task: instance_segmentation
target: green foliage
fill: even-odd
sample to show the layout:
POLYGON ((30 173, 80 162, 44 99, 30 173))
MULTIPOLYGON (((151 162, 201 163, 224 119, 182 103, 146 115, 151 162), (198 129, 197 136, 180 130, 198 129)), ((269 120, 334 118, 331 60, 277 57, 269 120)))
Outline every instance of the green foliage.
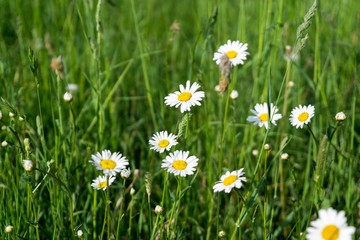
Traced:
MULTIPOLYGON (((220 230, 226 233, 225 239, 303 239, 310 222, 316 219, 319 210, 330 207, 344 211, 349 225, 360 227, 359 204, 360 152, 359 89, 360 49, 358 29, 359 1, 264 1, 115 1, 111 0, 101 1, 12 1, 0 0, 0 133, 0 236, 6 239, 73 239, 81 229, 84 239, 216 239, 220 230), (184 178, 176 177, 160 168, 168 152, 158 153, 151 150, 148 141, 156 131, 178 133, 178 145, 171 149, 188 151, 199 159, 196 174, 184 178), (117 178, 106 191, 95 191, 90 184, 100 173, 89 163, 91 155, 106 149, 122 153, 129 160, 132 173, 128 179, 117 178), (222 74, 213 60, 213 53, 229 39, 248 43, 250 54, 244 64, 232 67, 227 93, 218 94, 214 89, 222 74), (201 85, 206 98, 186 114, 164 104, 165 96, 178 90, 188 79, 201 85), (275 104, 283 117, 267 131, 246 121, 254 104, 266 102, 275 104), (234 189, 229 193, 213 193, 213 186, 225 172, 244 168, 247 180, 241 189, 234 189), (315 105, 315 114, 307 128, 297 129, 289 124, 290 110, 300 105, 315 105), (22 164, 26 159, 34 162, 33 170, 26 173, 22 164), (348 117, 339 123, 333 116, 342 110, 348 117), (63 98, 65 91, 72 93, 73 100, 67 103, 63 98), (237 99, 230 99, 232 89, 240 92, 237 99), (156 204, 164 208, 161 215, 154 212, 156 204), (4 233, 7 225, 14 226, 12 233, 4 233), (270 150, 262 149, 265 142, 271 146, 270 150), (283 153, 289 154, 285 160, 281 157, 283 153), (76 84, 77 89, 70 89, 71 84, 76 84)), ((358 239, 360 235, 356 232, 353 239, 358 239)))

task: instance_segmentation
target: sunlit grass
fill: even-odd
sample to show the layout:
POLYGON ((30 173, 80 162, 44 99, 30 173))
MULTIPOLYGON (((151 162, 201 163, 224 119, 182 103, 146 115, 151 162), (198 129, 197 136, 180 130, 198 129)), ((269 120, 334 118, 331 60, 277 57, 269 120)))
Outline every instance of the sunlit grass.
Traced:
MULTIPOLYGON (((0 235, 5 239, 157 239, 305 239, 311 222, 319 218, 319 210, 331 208, 344 212, 348 226, 360 227, 359 202, 359 111, 359 32, 358 28, 360 3, 356 1, 322 2, 315 9, 312 1, 175 1, 61 1, 48 3, 36 1, 0 1, 0 9, 4 10, 0 18, 0 144, 0 235), (131 173, 117 173, 114 181, 103 192, 104 182, 97 182, 99 191, 90 185, 101 174, 90 162, 93 155, 106 149, 120 153, 128 160, 131 173), (223 57, 220 68, 213 59, 215 51, 229 40, 247 43, 248 47, 243 64, 233 66, 223 57), (197 91, 203 91, 206 97, 194 98, 202 104, 192 104, 190 108, 170 107, 177 103, 188 101, 195 92, 187 89, 185 94, 171 98, 172 105, 165 99, 188 82, 199 84, 197 91), (162 131, 176 135, 177 144, 163 145, 161 151, 148 142, 155 134, 162 131), (175 165, 162 166, 176 150, 189 152, 189 156, 198 158, 197 164, 191 164, 180 158, 175 165), (297 111, 292 121, 303 127, 292 126, 290 119, 292 110, 299 106, 315 106, 313 118, 297 111), (244 168, 242 186, 234 187, 235 178, 225 174, 244 168), (251 110, 258 103, 265 104, 258 119, 251 110), (268 113, 272 104, 277 108, 276 122, 268 113), (231 192, 213 192, 216 182, 231 192), (186 176, 172 174, 185 170, 186 176), (246 121, 250 115, 256 124, 246 121), (238 96, 231 95, 232 90, 238 91, 238 96), (219 83, 220 91, 214 89, 219 83)), ((360 234, 357 230, 352 237, 358 239, 360 234)), ((236 59, 233 51, 227 58, 236 59)))

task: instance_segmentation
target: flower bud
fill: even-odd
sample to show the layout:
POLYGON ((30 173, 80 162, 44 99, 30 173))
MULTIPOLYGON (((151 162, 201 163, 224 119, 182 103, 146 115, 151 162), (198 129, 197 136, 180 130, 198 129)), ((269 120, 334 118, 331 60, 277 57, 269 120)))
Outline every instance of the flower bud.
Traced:
POLYGON ((4 140, 1 144, 2 147, 7 147, 8 145, 7 141, 4 140))
POLYGON ((232 90, 232 92, 230 94, 230 98, 234 100, 238 98, 239 95, 237 90, 232 90))
POLYGON ((66 92, 63 97, 65 102, 71 102, 73 99, 73 97, 71 93, 67 92, 66 92))
POLYGON ((79 229, 76 234, 77 237, 80 238, 83 236, 83 231, 80 229, 79 229))
POLYGON ((288 153, 282 153, 281 156, 282 161, 283 160, 287 160, 289 156, 288 153))
POLYGON ((163 209, 160 205, 156 205, 155 210, 154 210, 157 215, 161 215, 163 211, 163 209))
POLYGON ((7 233, 11 233, 14 227, 10 225, 7 225, 5 228, 5 232, 7 233))
POLYGON ((218 234, 218 237, 221 238, 225 237, 226 235, 225 231, 221 230, 218 234))
POLYGON ((135 190, 136 189, 132 188, 130 190, 130 194, 132 197, 135 193, 135 190))
POLYGON ((129 178, 129 177, 131 173, 130 169, 123 169, 120 174, 123 179, 125 179, 129 178))
POLYGON ((12 118, 16 115, 12 112, 9 112, 9 117, 12 118))
POLYGON ((335 117, 336 121, 344 121, 346 118, 346 116, 344 112, 338 112, 335 117))
POLYGON ((33 168, 33 162, 30 160, 23 160, 23 166, 25 170, 26 171, 31 172, 33 168))
POLYGON ((264 146, 264 150, 267 151, 271 150, 271 146, 269 144, 265 144, 264 146))

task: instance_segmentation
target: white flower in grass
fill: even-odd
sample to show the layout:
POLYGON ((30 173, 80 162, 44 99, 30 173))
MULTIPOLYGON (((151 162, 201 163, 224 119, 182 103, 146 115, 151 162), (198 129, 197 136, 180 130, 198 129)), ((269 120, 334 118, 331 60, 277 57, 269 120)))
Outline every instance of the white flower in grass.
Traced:
POLYGON ((344 121, 346 118, 346 116, 344 112, 338 112, 335 116, 336 121, 344 121))
POLYGON ((246 182, 246 177, 242 175, 246 174, 245 173, 243 168, 242 168, 239 170, 232 171, 230 174, 230 171, 228 171, 223 175, 221 176, 220 181, 217 181, 213 187, 214 192, 226 191, 224 192, 229 194, 234 187, 240 189, 242 186, 242 182, 246 182))
POLYGON ((104 190, 112 184, 115 179, 115 177, 113 176, 108 176, 104 175, 106 176, 99 176, 95 179, 93 181, 91 185, 94 189, 100 190, 104 190))
POLYGON ((174 174, 175 176, 180 175, 181 177, 185 177, 187 175, 191 175, 195 172, 195 168, 198 164, 198 160, 200 160, 195 156, 187 156, 189 155, 189 151, 180 151, 176 150, 174 153, 170 153, 163 161, 161 167, 167 169, 167 171, 174 174))
POLYGON ((349 226, 347 224, 347 220, 344 211, 338 212, 330 207, 329 209, 323 209, 319 211, 319 218, 316 220, 311 222, 309 227, 307 228, 307 232, 306 239, 311 240, 351 240, 353 235, 355 231, 355 227, 349 226))
POLYGON ((118 152, 112 153, 108 150, 103 150, 100 154, 100 152, 96 153, 96 155, 92 155, 92 160, 89 161, 99 170, 102 170, 104 175, 114 176, 127 166, 129 163, 125 156, 122 156, 122 153, 116 153, 118 152))
POLYGON ((290 123, 297 128, 303 128, 304 124, 308 124, 311 120, 312 117, 314 116, 315 110, 314 106, 310 105, 306 106, 303 106, 299 105, 299 106, 294 108, 291 113, 290 118, 290 123))
POLYGON ((31 172, 34 166, 33 162, 30 160, 23 160, 23 166, 25 170, 26 171, 31 172))
MULTIPOLYGON (((263 103, 265 104, 256 104, 254 108, 256 110, 251 109, 250 111, 256 116, 248 116, 246 121, 253 122, 254 125, 258 125, 260 127, 265 126, 266 130, 267 129, 269 128, 268 121, 269 123, 269 118, 268 107, 267 103, 263 103)), ((282 115, 278 113, 278 108, 271 103, 270 113, 270 122, 274 125, 276 125, 276 121, 282 118, 282 115)))
POLYGON ((230 94, 230 98, 234 100, 238 98, 239 94, 237 90, 232 90, 232 92, 230 94))
POLYGON ((202 91, 196 91, 200 86, 199 84, 195 82, 190 87, 190 83, 189 79, 186 83, 186 87, 185 87, 181 84, 179 85, 180 89, 180 91, 175 91, 177 92, 171 93, 165 97, 165 104, 171 106, 171 107, 175 106, 176 108, 180 106, 180 110, 182 113, 186 111, 190 111, 191 107, 196 105, 201 106, 201 105, 200 101, 205 97, 205 93, 202 91))
POLYGON ((223 56, 226 55, 231 63, 232 66, 235 66, 239 64, 243 64, 244 62, 242 61, 246 60, 247 55, 250 54, 246 51, 248 48, 248 44, 246 43, 241 43, 238 41, 232 41, 228 40, 226 44, 222 45, 214 54, 213 60, 219 65, 223 56))
POLYGON ((177 136, 174 136, 176 135, 170 133, 169 135, 167 131, 162 131, 154 134, 151 140, 149 140, 149 144, 152 145, 150 149, 161 153, 165 151, 166 150, 168 151, 173 146, 179 143, 177 141, 177 136))

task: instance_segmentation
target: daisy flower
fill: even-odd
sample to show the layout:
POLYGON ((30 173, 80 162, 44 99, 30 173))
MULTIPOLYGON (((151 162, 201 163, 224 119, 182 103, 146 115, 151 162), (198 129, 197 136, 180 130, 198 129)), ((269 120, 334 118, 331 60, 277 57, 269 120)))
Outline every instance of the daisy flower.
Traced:
POLYGON ((355 231, 355 227, 349 226, 347 224, 347 220, 344 211, 338 212, 330 207, 329 209, 323 209, 319 211, 319 218, 316 220, 311 222, 309 227, 307 228, 307 232, 306 239, 311 240, 352 240, 352 235, 355 231))
POLYGON ((178 143, 176 140, 177 138, 178 137, 170 133, 169 135, 167 131, 162 131, 154 134, 151 140, 149 140, 149 144, 153 146, 149 149, 151 149, 161 153, 165 151, 166 150, 170 150, 170 148, 178 143))
POLYGON ((248 49, 248 44, 246 43, 241 43, 238 41, 232 41, 228 40, 226 44, 222 45, 214 54, 213 60, 216 61, 216 64, 220 64, 224 55, 229 58, 230 61, 232 66, 235 66, 239 64, 244 64, 243 60, 246 60, 246 56, 249 54, 246 50, 248 49))
POLYGON ((96 153, 96 155, 92 155, 92 160, 89 161, 99 170, 102 170, 104 175, 114 176, 127 166, 129 163, 125 156, 124 155, 123 157, 121 153, 114 152, 116 153, 112 153, 108 150, 103 150, 100 154, 100 152, 96 153))
POLYGON ((310 105, 306 106, 303 106, 299 105, 299 107, 295 107, 292 111, 290 117, 290 119, 291 125, 295 126, 297 128, 303 128, 304 124, 308 124, 313 116, 314 116, 315 110, 314 106, 310 105))
POLYGON ((220 181, 217 181, 213 187, 214 192, 226 191, 224 192, 226 193, 230 193, 233 187, 234 188, 235 187, 239 189, 242 187, 242 182, 246 182, 246 177, 242 175, 246 174, 245 173, 243 168, 242 168, 239 170, 232 171, 230 174, 230 171, 228 171, 223 175, 221 176, 220 181))
POLYGON ((195 82, 190 87, 190 82, 189 79, 186 83, 186 87, 185 87, 181 84, 179 85, 180 89, 180 91, 176 91, 175 93, 171 93, 167 96, 165 98, 165 104, 171 106, 171 107, 175 106, 176 108, 180 106, 180 110, 183 114, 184 111, 190 111, 191 107, 196 105, 201 106, 200 102, 205 95, 206 94, 202 91, 196 91, 200 86, 199 84, 195 82))
POLYGON ((170 153, 163 161, 161 167, 165 169, 169 172, 174 174, 175 176, 180 175, 181 177, 185 177, 187 175, 191 175, 195 172, 195 168, 198 164, 198 158, 194 156, 187 156, 189 155, 189 151, 180 151, 176 150, 174 153, 170 153))
POLYGON ((94 189, 101 190, 106 190, 106 188, 112 184, 115 179, 115 177, 113 176, 109 176, 109 177, 105 175, 106 176, 99 176, 95 179, 93 181, 91 185, 94 189))
MULTIPOLYGON (((266 130, 267 129, 269 128, 268 121, 269 123, 269 119, 268 106, 266 102, 263 104, 256 104, 254 108, 256 110, 251 109, 250 111, 256 116, 249 116, 247 117, 247 121, 252 122, 260 127, 265 126, 266 130)), ((276 121, 280 119, 281 119, 282 115, 278 113, 278 108, 271 103, 271 108, 270 110, 271 114, 270 120, 273 125, 276 125, 276 121)))

